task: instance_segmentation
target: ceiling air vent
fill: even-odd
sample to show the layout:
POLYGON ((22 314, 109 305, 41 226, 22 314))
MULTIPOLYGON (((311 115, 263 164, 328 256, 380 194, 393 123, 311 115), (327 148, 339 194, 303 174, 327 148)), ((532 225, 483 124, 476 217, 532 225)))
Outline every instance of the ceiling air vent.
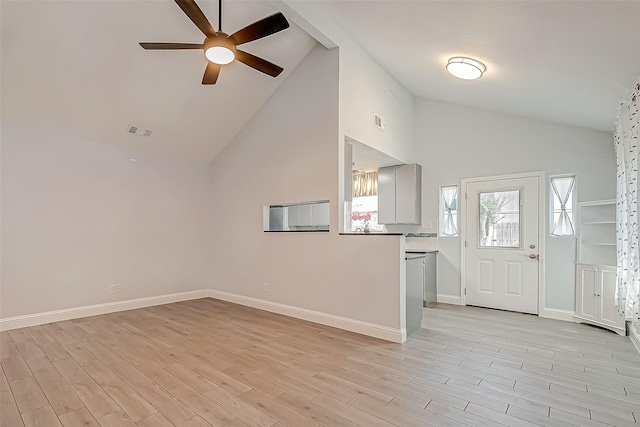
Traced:
POLYGON ((374 126, 378 128, 379 129, 384 130, 385 128, 385 122, 383 118, 378 114, 374 113, 374 126))
POLYGON ((152 135, 152 131, 151 129, 142 127, 142 126, 130 124, 128 128, 128 133, 140 136, 148 137, 152 135))

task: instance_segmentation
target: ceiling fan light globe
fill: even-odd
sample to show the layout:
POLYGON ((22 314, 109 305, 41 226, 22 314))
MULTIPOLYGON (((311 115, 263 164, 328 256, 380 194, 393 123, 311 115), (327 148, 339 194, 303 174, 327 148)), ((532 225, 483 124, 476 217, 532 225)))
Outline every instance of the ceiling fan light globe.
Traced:
POLYGON ((458 78, 468 80, 474 80, 481 77, 486 69, 485 65, 478 61, 470 58, 461 57, 450 58, 446 67, 449 73, 458 78))
POLYGON ((208 60, 214 63, 222 65, 228 64, 234 61, 235 57, 234 52, 230 49, 224 46, 211 46, 205 50, 205 55, 208 60))

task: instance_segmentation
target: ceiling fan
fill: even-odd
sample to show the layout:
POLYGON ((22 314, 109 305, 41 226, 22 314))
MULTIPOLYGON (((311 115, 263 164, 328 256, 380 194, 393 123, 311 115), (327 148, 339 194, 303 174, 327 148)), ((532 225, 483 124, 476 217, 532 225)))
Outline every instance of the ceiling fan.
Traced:
POLYGON ((289 24, 282 13, 277 13, 255 22, 229 35, 222 31, 222 0, 219 0, 219 12, 218 31, 215 31, 206 17, 194 0, 175 0, 178 5, 189 18, 202 32, 206 36, 203 43, 174 43, 152 42, 140 42, 141 47, 148 50, 167 50, 202 49, 208 61, 206 69, 203 77, 202 84, 209 85, 216 84, 222 65, 229 64, 236 59, 248 66, 273 77, 278 76, 284 69, 263 59, 238 49, 237 46, 268 36, 288 28, 289 24))

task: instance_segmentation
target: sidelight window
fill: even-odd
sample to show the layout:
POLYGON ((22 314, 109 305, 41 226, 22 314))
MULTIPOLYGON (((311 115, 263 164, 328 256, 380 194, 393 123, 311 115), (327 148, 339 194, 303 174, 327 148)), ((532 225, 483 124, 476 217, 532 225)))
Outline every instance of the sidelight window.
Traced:
POLYGON ((561 176, 554 176, 550 178, 551 189, 550 193, 552 198, 551 207, 552 224, 551 231, 551 236, 566 237, 575 235, 574 225, 575 183, 576 175, 563 175, 561 176))
POLYGON ((458 186, 444 186, 440 188, 440 236, 458 236, 458 186))

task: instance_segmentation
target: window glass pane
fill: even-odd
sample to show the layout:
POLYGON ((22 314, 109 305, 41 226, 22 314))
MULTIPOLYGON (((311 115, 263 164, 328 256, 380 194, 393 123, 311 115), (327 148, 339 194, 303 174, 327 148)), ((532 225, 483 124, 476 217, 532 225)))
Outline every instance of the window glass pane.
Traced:
POLYGON ((377 196, 364 196, 362 197, 354 197, 352 201, 352 212, 366 212, 377 211, 378 207, 377 196))
POLYGON ((353 197, 351 213, 351 223, 350 232, 356 232, 381 232, 385 230, 382 225, 378 224, 378 195, 371 196, 353 197))
POLYGON ((489 192, 479 194, 479 210, 480 214, 479 223, 479 247, 493 247, 516 248, 520 248, 520 193, 517 189, 511 191, 489 192))
POLYGON ((458 234, 457 208, 458 202, 458 186, 447 186, 445 187, 441 187, 440 192, 440 235, 444 237, 451 236, 457 236, 458 234))
POLYGON ((550 228, 552 236, 575 236, 574 223, 574 215, 573 211, 575 182, 575 176, 559 176, 550 178, 551 184, 551 196, 553 201, 552 206, 552 216, 553 224, 550 228))

